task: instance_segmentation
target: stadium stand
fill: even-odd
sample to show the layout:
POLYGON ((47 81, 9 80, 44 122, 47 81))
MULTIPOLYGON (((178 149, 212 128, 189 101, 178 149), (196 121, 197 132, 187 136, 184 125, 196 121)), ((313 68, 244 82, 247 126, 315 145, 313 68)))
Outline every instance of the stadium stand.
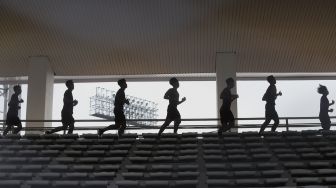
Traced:
POLYGON ((101 138, 94 134, 74 135, 41 135, 27 134, 23 136, 17 135, 9 135, 0 138, 0 187, 17 188, 31 188, 54 187, 64 188, 71 187, 109 188, 140 187, 212 187, 275 187, 316 186, 327 187, 336 185, 336 154, 335 150, 336 132, 332 131, 321 132, 317 131, 305 131, 301 132, 289 131, 290 132, 266 133, 261 137, 255 132, 233 133, 225 133, 220 137, 215 133, 186 133, 177 135, 171 134, 163 134, 161 139, 157 139, 154 134, 126 134, 118 139, 114 134, 108 134, 101 138))

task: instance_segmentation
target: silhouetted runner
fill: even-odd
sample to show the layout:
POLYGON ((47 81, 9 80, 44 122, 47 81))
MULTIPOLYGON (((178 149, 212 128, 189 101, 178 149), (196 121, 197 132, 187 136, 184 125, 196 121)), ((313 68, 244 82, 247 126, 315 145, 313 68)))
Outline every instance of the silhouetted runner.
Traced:
POLYGON ((13 130, 12 133, 15 134, 19 133, 22 128, 22 126, 20 118, 18 116, 18 110, 21 108, 19 104, 24 102, 21 98, 19 101, 19 96, 21 93, 22 92, 21 87, 20 85, 16 85, 13 87, 14 93, 11 97, 11 99, 9 103, 8 104, 9 108, 7 113, 6 124, 7 125, 3 132, 3 135, 7 135, 8 131, 12 129, 13 129, 13 130), (16 126, 16 128, 14 129, 13 128, 13 126, 16 126))
POLYGON ((274 133, 279 124, 279 118, 277 113, 275 109, 275 101, 277 98, 277 96, 281 96, 282 95, 281 90, 278 94, 275 84, 276 84, 276 80, 274 76, 272 75, 271 75, 267 77, 267 81, 268 81, 270 85, 267 90, 262 99, 264 101, 266 101, 265 112, 265 121, 262 125, 260 129, 259 134, 262 133, 269 124, 271 120, 274 120, 274 124, 272 127, 271 131, 274 133))
POLYGON ((219 135, 222 135, 222 132, 228 131, 230 129, 235 126, 235 119, 233 114, 231 110, 231 104, 234 100, 238 98, 238 95, 234 94, 231 94, 231 90, 235 85, 234 79, 230 77, 231 78, 226 79, 226 81, 227 87, 221 92, 220 97, 223 101, 223 103, 220 109, 220 111, 221 125, 219 125, 218 132, 219 135))
POLYGON ((174 86, 171 88, 165 93, 164 98, 165 99, 169 100, 169 104, 168 106, 166 119, 164 123, 161 127, 158 133, 158 136, 160 136, 167 126, 173 121, 174 121, 174 133, 177 133, 178 127, 180 125, 181 121, 181 117, 179 112, 176 106, 184 102, 186 99, 184 96, 180 102, 179 99, 179 94, 177 90, 178 87, 179 89, 179 81, 174 77, 169 80, 170 85, 174 86))
POLYGON ((54 129, 46 131, 45 133, 47 134, 51 134, 59 131, 68 129, 68 134, 72 134, 73 133, 74 125, 75 121, 73 117, 73 106, 75 106, 79 103, 78 102, 77 100, 73 100, 73 97, 72 92, 74 88, 74 84, 72 80, 67 80, 65 84, 68 89, 65 91, 63 101, 63 108, 61 112, 62 124, 62 126, 56 127, 54 129))
POLYGON ((318 89, 318 93, 321 94, 322 94, 322 96, 320 100, 320 110, 319 117, 321 124, 323 130, 329 130, 331 125, 330 117, 329 116, 329 112, 333 112, 333 109, 329 109, 329 106, 333 105, 335 102, 333 99, 331 103, 330 104, 327 97, 329 93, 329 92, 326 86, 320 85, 318 89))
POLYGON ((124 113, 124 104, 128 104, 129 106, 129 101, 125 96, 125 89, 127 88, 127 84, 125 79, 120 79, 119 81, 118 79, 118 84, 120 87, 120 88, 117 92, 115 98, 114 106, 115 124, 101 129, 98 129, 98 135, 101 136, 105 131, 110 130, 118 130, 118 135, 120 136, 123 134, 126 127, 126 119, 124 113))

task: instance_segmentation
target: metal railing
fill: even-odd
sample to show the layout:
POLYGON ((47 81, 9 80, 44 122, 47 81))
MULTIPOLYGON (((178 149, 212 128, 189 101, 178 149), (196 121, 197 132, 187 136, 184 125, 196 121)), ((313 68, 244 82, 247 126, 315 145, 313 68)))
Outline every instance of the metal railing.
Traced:
MULTIPOLYGON (((216 118, 191 118, 187 119, 182 119, 182 123, 179 127, 179 129, 187 129, 204 130, 217 129, 220 119, 216 118), (217 122, 214 124, 183 124, 186 122, 217 122)), ((322 124, 318 123, 290 123, 290 121, 297 120, 316 120, 320 121, 318 117, 279 117, 280 123, 278 128, 283 128, 287 131, 294 128, 308 128, 306 129, 315 128, 320 128, 322 124)), ((111 124, 114 124, 114 120, 96 119, 78 119, 76 121, 74 130, 82 131, 87 130, 87 131, 92 130, 96 130, 99 128, 101 128, 111 124), (106 122, 105 126, 82 126, 77 124, 86 122, 106 122)), ((236 128, 243 131, 253 129, 260 129, 261 123, 252 124, 250 123, 246 124, 238 122, 243 121, 264 121, 265 118, 257 117, 255 118, 236 118, 236 128)), ((155 129, 159 129, 161 125, 160 123, 158 126, 132 125, 127 127, 128 130, 137 130, 144 129, 142 130, 155 129)), ((23 130, 28 131, 45 131, 54 127, 23 127, 23 130)), ((23 122, 34 122, 38 123, 51 122, 56 122, 60 123, 62 120, 20 120, 23 122)), ((126 122, 137 121, 150 121, 161 122, 165 121, 165 119, 127 119, 126 122)), ((167 129, 172 129, 174 126, 168 126, 167 129)), ((331 119, 336 119, 336 116, 332 116, 331 119)), ((5 120, 0 120, 4 124, 5 120)), ((1 131, 4 130, 2 126, 1 131)))

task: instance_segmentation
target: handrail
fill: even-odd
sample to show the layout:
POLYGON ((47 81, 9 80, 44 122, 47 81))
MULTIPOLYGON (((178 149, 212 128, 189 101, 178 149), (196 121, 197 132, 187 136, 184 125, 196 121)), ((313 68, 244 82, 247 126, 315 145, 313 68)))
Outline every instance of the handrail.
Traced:
MULTIPOLYGON (((181 119, 182 123, 184 121, 220 121, 220 118, 184 118, 186 119, 181 119)), ((114 121, 114 119, 77 119, 76 122, 109 122, 114 121)), ((306 119, 319 119, 319 117, 279 117, 279 120, 287 120, 306 119)), ((61 120, 20 120, 23 122, 61 122, 61 120)), ((165 119, 126 119, 126 121, 165 121, 165 119)), ((263 120, 266 118, 264 117, 257 117, 253 118, 235 118, 235 120, 263 120)), ((336 116, 330 116, 331 119, 336 119, 336 116)), ((5 122, 6 120, 4 119, 2 120, 0 120, 0 122, 5 122)))
MULTIPOLYGON (((179 129, 217 129, 217 126, 180 126, 179 129)), ((31 131, 41 131, 48 130, 53 128, 55 127, 23 127, 22 130, 31 131)), ((75 130, 81 131, 86 130, 96 130, 99 128, 103 128, 100 126, 84 126, 86 127, 80 126, 75 126, 74 129, 75 130)), ((158 126, 138 127, 132 126, 127 127, 128 130, 140 130, 138 129, 147 130, 151 130, 161 128, 158 126)), ((289 127, 293 128, 303 128, 322 127, 319 125, 296 125, 292 126, 289 127)), ((260 128, 260 126, 239 126, 238 128, 240 129, 253 128, 260 128)), ((286 126, 284 125, 280 125, 277 127, 282 128, 286 128, 286 126)), ((169 127, 165 128, 167 129, 173 129, 173 126, 169 127)), ((1 131, 3 129, 1 128, 0 128, 1 131)))
MULTIPOLYGON (((321 127, 320 123, 294 123, 290 124, 288 120, 298 120, 319 119, 319 117, 279 117, 280 120, 285 120, 285 124, 279 124, 278 128, 286 128, 286 131, 289 131, 289 128, 300 128, 321 127)), ((217 129, 218 124, 203 125, 182 125, 178 128, 183 129, 217 129)), ((133 125, 132 125, 130 125, 127 129, 135 130, 144 129, 158 129, 160 126, 133 125)), ((193 121, 197 122, 204 121, 220 121, 220 118, 186 118, 181 121, 193 121)), ((114 119, 79 119, 75 122, 114 122, 114 119)), ((260 128, 260 124, 240 124, 235 128, 243 129, 260 128)), ((80 126, 76 125, 74 130, 96 130, 102 126, 80 126)), ((23 130, 48 130, 54 127, 23 127, 23 130)), ((125 119, 129 122, 136 121, 165 121, 165 119, 125 119)), ((20 120, 23 122, 61 122, 61 120, 20 120)), ((235 120, 239 121, 254 120, 264 120, 264 117, 255 117, 253 118, 236 118, 235 120)), ((336 116, 331 116, 330 119, 336 119, 336 116)), ((5 120, 0 120, 0 122, 5 122, 5 120)), ((166 128, 171 129, 171 126, 166 128)))

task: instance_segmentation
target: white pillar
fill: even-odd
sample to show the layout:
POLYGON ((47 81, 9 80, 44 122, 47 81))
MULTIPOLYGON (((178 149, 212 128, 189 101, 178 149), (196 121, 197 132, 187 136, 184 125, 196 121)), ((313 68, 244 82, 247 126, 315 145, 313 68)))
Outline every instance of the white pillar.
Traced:
MULTIPOLYGON (((52 109, 53 95, 54 77, 54 73, 50 65, 48 57, 29 57, 28 83, 27 106, 27 115, 26 120, 47 120, 52 119, 52 109)), ((36 127, 51 126, 51 122, 40 123, 34 122, 27 122, 26 127, 36 127)))
MULTIPOLYGON (((230 77, 232 77, 236 82, 236 71, 237 73, 236 63, 237 59, 236 58, 236 54, 233 52, 217 52, 216 55, 216 76, 217 96, 217 114, 219 118, 219 111, 222 104, 222 100, 220 98, 220 94, 226 86, 226 79, 230 77)), ((235 100, 231 105, 231 110, 236 119, 237 117, 237 101, 235 100)), ((235 86, 231 91, 235 94, 237 90, 235 86)))

